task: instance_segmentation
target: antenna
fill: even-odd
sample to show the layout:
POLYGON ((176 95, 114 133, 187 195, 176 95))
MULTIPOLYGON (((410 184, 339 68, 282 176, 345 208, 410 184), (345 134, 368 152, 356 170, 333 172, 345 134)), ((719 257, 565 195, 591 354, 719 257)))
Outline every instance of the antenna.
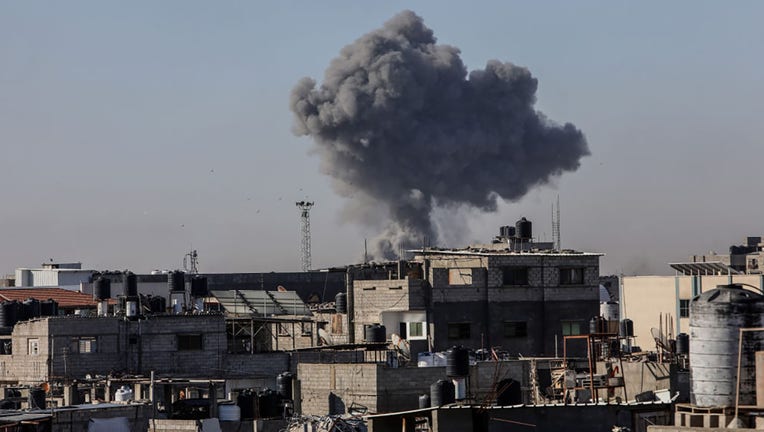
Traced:
POLYGON ((310 221, 309 214, 311 209, 314 205, 314 202, 300 201, 295 204, 300 209, 301 215, 301 242, 300 246, 302 271, 307 272, 311 269, 311 248, 310 225, 310 221))
POLYGON ((186 272, 190 274, 198 274, 198 254, 196 250, 192 250, 184 256, 183 261, 183 267, 186 272))
POLYGON ((554 245, 554 249, 558 251, 562 249, 561 245, 560 226, 560 206, 559 195, 558 193, 556 204, 556 209, 554 202, 552 205, 552 238, 554 245))

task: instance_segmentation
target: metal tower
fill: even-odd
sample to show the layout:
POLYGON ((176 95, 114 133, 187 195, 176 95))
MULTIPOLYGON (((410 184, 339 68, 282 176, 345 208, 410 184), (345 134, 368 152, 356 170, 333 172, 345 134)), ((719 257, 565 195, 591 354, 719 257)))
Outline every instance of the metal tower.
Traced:
POLYGON ((554 250, 561 251, 560 221, 560 211, 559 194, 557 197, 556 210, 553 202, 552 207, 552 237, 554 245, 554 250))
POLYGON ((192 274, 198 274, 198 254, 196 250, 192 250, 184 256, 183 261, 183 266, 186 272, 192 274))
POLYGON ((305 272, 309 271, 311 267, 311 249, 310 226, 310 220, 309 216, 310 210, 313 206, 315 202, 300 201, 295 204, 300 209, 301 215, 301 243, 300 245, 302 270, 305 272))

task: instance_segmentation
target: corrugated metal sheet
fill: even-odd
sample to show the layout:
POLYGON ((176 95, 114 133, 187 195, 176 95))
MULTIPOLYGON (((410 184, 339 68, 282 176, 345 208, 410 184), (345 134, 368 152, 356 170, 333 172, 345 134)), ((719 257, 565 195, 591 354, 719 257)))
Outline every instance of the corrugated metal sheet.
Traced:
POLYGON ((240 315, 274 316, 285 315, 299 315, 310 316, 311 312, 308 308, 295 292, 291 291, 282 292, 278 291, 250 290, 212 290, 212 294, 229 314, 240 315))

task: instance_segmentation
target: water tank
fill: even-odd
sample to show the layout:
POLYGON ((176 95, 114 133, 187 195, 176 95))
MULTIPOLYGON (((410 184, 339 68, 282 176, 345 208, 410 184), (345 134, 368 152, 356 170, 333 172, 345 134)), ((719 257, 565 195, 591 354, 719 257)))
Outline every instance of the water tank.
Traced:
POLYGON ((498 382, 495 389, 496 399, 496 406, 509 406, 522 404, 522 390, 519 382, 512 379, 505 379, 498 382))
POLYGON ((627 318, 620 321, 620 328, 619 335, 622 337, 632 337, 634 336, 633 325, 633 320, 627 318))
POLYGON ((94 295, 97 300, 105 300, 111 298, 111 281, 105 277, 99 276, 94 281, 94 295))
POLYGON ((242 420, 251 420, 255 418, 255 393, 251 390, 243 390, 238 394, 237 399, 237 405, 240 409, 240 415, 242 420))
POLYGON ((167 274, 168 288, 170 292, 185 292, 185 273, 181 271, 173 271, 167 274))
POLYGON ((137 276, 133 273, 128 271, 123 274, 123 294, 128 297, 134 297, 138 295, 137 276))
POLYGON ((0 327, 13 327, 19 319, 20 309, 20 303, 16 301, 5 301, 0 306, 0 327))
POLYGON ((373 343, 381 343, 386 342, 386 330, 385 326, 378 324, 374 324, 366 327, 365 332, 365 338, 366 342, 373 343))
POLYGON ((133 390, 126 386, 122 386, 122 387, 116 390, 114 398, 115 402, 124 402, 133 400, 133 390))
POLYGON ((516 228, 516 237, 521 239, 528 240, 532 238, 532 223, 524 217, 517 221, 515 226, 516 228))
POLYGON ((463 377, 469 375, 469 351, 465 348, 461 346, 455 346, 446 351, 446 375, 449 377, 463 377))
POLYGON ((31 319, 36 318, 41 316, 41 305, 39 300, 33 298, 29 298, 23 302, 23 306, 25 311, 24 315, 25 315, 27 319, 31 319))
POLYGON ((59 313, 58 302, 52 299, 48 299, 42 301, 40 305, 41 309, 41 316, 57 316, 59 313))
POLYGON ((29 408, 33 410, 38 409, 42 410, 46 408, 46 394, 45 390, 39 387, 33 387, 29 389, 29 395, 28 400, 29 408))
POLYGON ((430 387, 430 394, 431 406, 436 407, 456 402, 455 401, 455 389, 453 383, 450 381, 441 379, 434 383, 430 387))
MULTIPOLYGON (((731 407, 735 405, 738 361, 739 328, 762 327, 762 316, 764 312, 764 297, 757 293, 743 289, 741 285, 721 285, 714 289, 703 293, 690 300, 690 336, 692 343, 689 347, 690 358, 691 386, 691 403, 700 407, 731 407)), ((756 405, 755 352, 764 348, 764 335, 760 332, 745 332, 743 340, 740 374, 740 405, 756 405)))
POLYGON ((294 377, 292 373, 288 372, 284 372, 279 374, 276 379, 277 391, 280 396, 285 399, 292 400, 292 386, 294 377))
POLYGON ((676 338, 676 354, 685 355, 689 354, 689 335, 685 333, 679 333, 676 338))
POLYGON ((241 420, 241 411, 240 407, 234 404, 229 403, 218 405, 218 412, 220 421, 233 421, 237 422, 241 420))
POLYGON ((335 311, 338 313, 342 314, 346 314, 347 312, 347 296, 345 293, 341 292, 335 296, 335 311))
POLYGON ((603 318, 608 321, 619 321, 619 303, 614 301, 609 301, 607 302, 600 303, 600 313, 603 318))
POLYGON ((599 316, 594 316, 596 317, 591 318, 589 322, 589 334, 600 334, 607 333, 607 321, 603 317, 599 316))
POLYGON ((202 276, 194 276, 191 280, 191 296, 197 298, 207 297, 209 295, 208 286, 208 281, 206 277, 202 276))
POLYGON ((420 394, 418 400, 418 405, 420 409, 428 408, 431 406, 430 399, 430 395, 426 394, 420 394))
POLYGON ((280 405, 281 399, 277 393, 270 389, 265 389, 257 394, 256 414, 256 418, 270 418, 279 417, 282 415, 281 404, 280 405))

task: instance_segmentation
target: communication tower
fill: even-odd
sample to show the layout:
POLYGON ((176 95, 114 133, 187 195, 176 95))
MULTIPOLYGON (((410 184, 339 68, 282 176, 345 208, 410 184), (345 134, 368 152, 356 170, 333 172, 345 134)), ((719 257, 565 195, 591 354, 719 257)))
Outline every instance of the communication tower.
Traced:
POLYGON ((311 248, 310 225, 310 218, 309 216, 311 208, 314 206, 314 202, 300 201, 295 203, 300 211, 301 217, 301 242, 300 246, 302 271, 306 272, 310 270, 311 266, 311 248))
POLYGON ((183 266, 186 272, 190 274, 198 274, 198 254, 196 250, 192 250, 184 256, 183 261, 183 266))
POLYGON ((560 221, 560 208, 559 195, 557 196, 556 209, 554 202, 552 205, 552 238, 554 245, 554 250, 561 251, 560 221))

